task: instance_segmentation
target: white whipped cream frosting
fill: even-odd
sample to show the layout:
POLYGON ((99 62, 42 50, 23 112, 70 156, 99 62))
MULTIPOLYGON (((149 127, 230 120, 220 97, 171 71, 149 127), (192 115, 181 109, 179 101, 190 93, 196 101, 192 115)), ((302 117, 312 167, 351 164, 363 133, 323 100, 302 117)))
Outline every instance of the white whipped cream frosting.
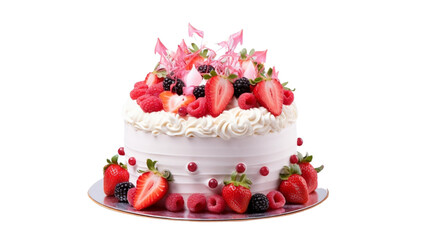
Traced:
POLYGON ((125 121, 136 129, 150 132, 154 135, 165 134, 171 136, 202 137, 219 137, 223 139, 229 139, 243 136, 262 135, 273 132, 279 132, 287 126, 295 122, 297 118, 297 109, 295 103, 288 106, 284 104, 282 114, 276 117, 263 107, 255 108, 244 110, 236 106, 226 110, 216 118, 209 115, 201 118, 189 117, 182 117, 178 114, 162 111, 150 113, 146 113, 137 105, 136 101, 130 100, 125 104, 123 113, 125 121))

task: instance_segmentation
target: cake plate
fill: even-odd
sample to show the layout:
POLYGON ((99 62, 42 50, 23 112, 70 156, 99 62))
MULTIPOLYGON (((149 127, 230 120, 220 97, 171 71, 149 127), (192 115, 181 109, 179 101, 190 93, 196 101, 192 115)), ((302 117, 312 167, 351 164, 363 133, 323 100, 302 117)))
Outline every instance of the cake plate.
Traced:
POLYGON ((328 198, 329 193, 327 189, 319 188, 315 190, 315 192, 311 193, 309 201, 305 205, 290 204, 286 204, 283 208, 275 210, 271 210, 264 213, 250 213, 240 214, 232 212, 226 212, 221 214, 207 213, 192 213, 187 210, 176 213, 161 209, 148 208, 148 210, 137 211, 127 203, 119 202, 114 196, 108 197, 104 195, 103 188, 103 180, 99 180, 88 190, 88 195, 93 201, 102 206, 110 209, 126 213, 142 216, 166 219, 181 220, 204 221, 214 221, 237 220, 247 220, 281 216, 299 212, 316 206, 328 198))

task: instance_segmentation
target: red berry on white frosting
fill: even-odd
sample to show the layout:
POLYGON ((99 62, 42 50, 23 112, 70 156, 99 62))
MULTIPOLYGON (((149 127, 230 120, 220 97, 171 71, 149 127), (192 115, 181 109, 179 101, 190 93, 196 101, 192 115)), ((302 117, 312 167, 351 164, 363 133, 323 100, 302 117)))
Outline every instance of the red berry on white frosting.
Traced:
POLYGON ((239 163, 236 167, 236 171, 239 173, 243 173, 246 169, 246 168, 245 164, 241 163, 239 163))
POLYGON ((302 138, 297 138, 297 146, 302 146, 303 142, 302 138))
POLYGON ((197 169, 197 164, 194 162, 190 162, 189 164, 188 162, 187 169, 191 172, 195 172, 197 169))
POLYGON ((295 164, 298 163, 298 159, 297 155, 291 155, 290 158, 290 162, 291 164, 295 164))
POLYGON ((216 179, 212 178, 211 178, 208 183, 208 186, 213 189, 217 187, 218 185, 218 181, 216 179))
POLYGON ((134 157, 130 157, 128 160, 128 164, 132 166, 134 166, 136 163, 136 159, 134 157))
POLYGON ((268 167, 264 166, 261 168, 260 169, 260 174, 263 176, 267 176, 269 174, 269 170, 268 167))
POLYGON ((120 147, 118 150, 118 154, 122 156, 125 155, 125 152, 123 147, 120 147))

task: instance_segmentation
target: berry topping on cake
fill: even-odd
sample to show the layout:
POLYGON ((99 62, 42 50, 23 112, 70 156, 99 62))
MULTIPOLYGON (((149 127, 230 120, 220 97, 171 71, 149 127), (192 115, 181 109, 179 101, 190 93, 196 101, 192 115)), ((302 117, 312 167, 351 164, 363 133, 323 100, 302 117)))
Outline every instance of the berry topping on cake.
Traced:
POLYGON ((226 78, 222 76, 213 76, 207 83, 205 87, 205 91, 207 102, 208 111, 211 116, 216 117, 220 115, 225 109, 228 104, 232 98, 234 91, 232 83, 226 78))
POLYGON ((176 212, 180 211, 184 209, 184 201, 183 196, 177 193, 171 193, 173 194, 169 194, 165 201, 165 206, 167 210, 172 212, 176 212))
POLYGON ((235 80, 235 82, 233 84, 234 92, 234 96, 237 98, 241 96, 241 94, 250 92, 250 86, 251 86, 250 82, 247 78, 243 77, 242 78, 235 80))
POLYGON ((193 91, 193 93, 196 98, 197 99, 201 97, 205 97, 205 85, 200 85, 202 86, 196 86, 193 91))
POLYGON ((260 171, 259 171, 262 176, 267 176, 269 174, 269 170, 268 167, 264 166, 260 168, 260 171))
POLYGON ((127 200, 129 204, 129 205, 133 206, 134 202, 134 198, 136 190, 135 186, 134 188, 129 189, 127 195, 127 200))
POLYGON ((284 95, 283 102, 284 105, 291 105, 294 100, 294 93, 290 90, 284 89, 283 92, 284 95))
POLYGON ((125 154, 124 147, 120 147, 118 150, 118 154, 122 156, 126 155, 125 154))
POLYGON ((185 106, 183 106, 178 109, 178 113, 181 117, 185 117, 188 113, 187 107, 185 106))
POLYGON ((112 160, 107 159, 107 163, 108 163, 103 169, 104 176, 103 180, 103 184, 104 192, 107 196, 113 196, 114 194, 115 188, 117 184, 123 182, 127 182, 129 179, 129 173, 128 173, 126 165, 121 163, 118 163, 118 155, 114 155, 111 159, 112 160))
POLYGON ((300 167, 296 164, 290 164, 290 166, 285 166, 282 170, 280 174, 281 182, 279 186, 279 190, 284 196, 287 202, 291 203, 306 204, 309 199, 309 191, 305 179, 301 176, 301 172, 300 167))
POLYGON ((171 87, 175 82, 175 80, 168 76, 169 77, 166 77, 163 81, 163 85, 164 91, 170 91, 171 87))
POLYGON ((266 212, 269 207, 269 202, 266 196, 267 195, 265 195, 261 193, 256 193, 251 197, 248 208, 249 212, 254 213, 261 213, 266 212))
POLYGON ((207 198, 207 208, 209 212, 216 213, 221 213, 225 210, 226 206, 225 200, 224 200, 222 196, 218 195, 213 195, 207 198))
POLYGON ((164 91, 163 85, 162 83, 159 83, 155 84, 149 87, 147 91, 146 90, 146 94, 147 94, 158 97, 160 93, 164 91))
POLYGON ((209 73, 213 70, 215 70, 215 68, 213 66, 209 65, 200 65, 198 68, 198 72, 205 74, 203 73, 209 73))
POLYGON ((270 80, 264 80, 259 82, 254 89, 254 94, 258 102, 270 112, 275 116, 279 116, 282 112, 283 100, 283 88, 280 82, 274 78, 270 80))
POLYGON ((215 178, 211 178, 208 183, 208 186, 213 189, 217 187, 218 186, 218 182, 215 178))
POLYGON ((244 173, 246 169, 246 167, 244 163, 240 163, 236 165, 236 172, 239 173, 244 173))
POLYGON ((290 158, 290 163, 293 164, 297 164, 298 162, 298 160, 297 155, 291 155, 290 158))
POLYGON ((318 174, 324 167, 323 165, 317 168, 314 168, 311 164, 313 157, 312 155, 308 155, 308 153, 304 156, 300 153, 298 152, 297 156, 298 160, 298 164, 300 168, 301 172, 301 176, 303 177, 307 184, 309 194, 310 193, 312 192, 317 188, 318 184, 318 174))
POLYGON ((150 96, 140 102, 140 104, 139 104, 142 110, 147 113, 155 112, 163 110, 163 105, 161 100, 157 97, 153 96, 150 96))
POLYGON ((129 189, 136 187, 130 182, 123 182, 118 184, 117 184, 115 188, 114 195, 120 202, 127 202, 127 196, 129 189))
POLYGON ((252 108, 258 107, 256 97, 251 93, 243 93, 238 99, 238 104, 240 108, 246 110, 252 108))
POLYGON ((277 209, 281 208, 285 205, 286 201, 285 198, 281 192, 274 190, 272 191, 271 191, 266 195, 268 199, 269 203, 269 208, 272 209, 277 209))
POLYGON ((198 193, 194 193, 188 197, 187 204, 189 211, 194 213, 203 212, 205 209, 206 211, 207 204, 206 197, 202 194, 198 193))
POLYGON ((143 101, 152 95, 146 94, 143 95, 137 98, 136 102, 140 107, 142 102, 143 101))
POLYGON ((163 104, 163 109, 167 112, 177 113, 180 107, 185 106, 185 107, 189 105, 190 103, 195 101, 195 97, 192 95, 187 96, 181 95, 176 94, 169 91, 163 91, 159 96, 163 104))
POLYGON ((148 86, 144 84, 140 85, 139 87, 135 88, 130 92, 130 96, 132 100, 135 100, 146 93, 148 89, 148 86))
POLYGON ((191 162, 189 163, 188 163, 187 167, 188 171, 193 172, 195 172, 197 169, 197 164, 195 162, 191 162))
POLYGON ((303 144, 303 139, 301 138, 297 138, 297 146, 302 146, 303 144))
POLYGON ((183 89, 185 86, 184 82, 180 79, 177 79, 176 83, 171 85, 171 92, 175 93, 179 95, 182 95, 183 93, 183 89))
POLYGON ((222 190, 222 196, 229 207, 234 211, 238 213, 243 213, 247 210, 251 196, 250 185, 253 183, 246 177, 245 173, 239 176, 237 172, 233 172, 229 181, 224 181, 225 185, 222 190))
POLYGON ((148 88, 148 85, 145 84, 145 81, 138 81, 140 82, 136 82, 134 85, 134 89, 138 88, 142 88, 143 87, 148 88))
POLYGON ((136 163, 136 159, 134 157, 130 157, 128 160, 128 164, 132 166, 134 166, 136 163))
POLYGON ((149 73, 148 73, 144 81, 147 86, 148 84, 148 87, 150 87, 160 82, 160 80, 156 74, 157 73, 151 72, 149 73))
POLYGON ((172 176, 169 171, 159 172, 155 165, 156 165, 157 161, 152 161, 151 159, 147 159, 147 166, 148 170, 144 172, 139 170, 143 174, 138 177, 136 185, 136 191, 134 197, 134 208, 137 210, 141 210, 146 208, 154 204, 164 197, 168 190, 168 181, 172 181, 172 176))
POLYGON ((190 115, 197 118, 200 118, 207 115, 207 102, 206 98, 202 97, 201 97, 196 100, 188 105, 187 110, 190 115))

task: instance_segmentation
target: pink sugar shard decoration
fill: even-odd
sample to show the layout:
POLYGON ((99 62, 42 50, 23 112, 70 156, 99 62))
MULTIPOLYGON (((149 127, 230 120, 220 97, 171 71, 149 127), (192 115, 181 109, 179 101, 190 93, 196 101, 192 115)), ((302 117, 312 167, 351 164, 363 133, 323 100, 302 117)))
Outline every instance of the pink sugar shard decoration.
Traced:
POLYGON ((160 40, 158 37, 157 42, 155 48, 155 53, 154 51, 155 55, 157 52, 160 56, 165 57, 167 56, 167 49, 160 40))
POLYGON ((251 56, 254 57, 256 62, 261 63, 265 62, 266 60, 267 50, 263 51, 257 51, 251 56))
POLYGON ((237 46, 239 44, 243 45, 243 30, 240 30, 242 31, 233 34, 229 37, 228 41, 224 41, 217 44, 222 47, 227 49, 227 53, 229 52, 233 52, 237 46))
POLYGON ((189 23, 188 26, 188 33, 190 37, 192 37, 194 33, 201 37, 202 39, 204 36, 204 32, 195 28, 189 23))
POLYGON ((272 76, 271 75, 272 79, 278 79, 278 73, 280 72, 276 71, 275 67, 273 67, 272 76))

